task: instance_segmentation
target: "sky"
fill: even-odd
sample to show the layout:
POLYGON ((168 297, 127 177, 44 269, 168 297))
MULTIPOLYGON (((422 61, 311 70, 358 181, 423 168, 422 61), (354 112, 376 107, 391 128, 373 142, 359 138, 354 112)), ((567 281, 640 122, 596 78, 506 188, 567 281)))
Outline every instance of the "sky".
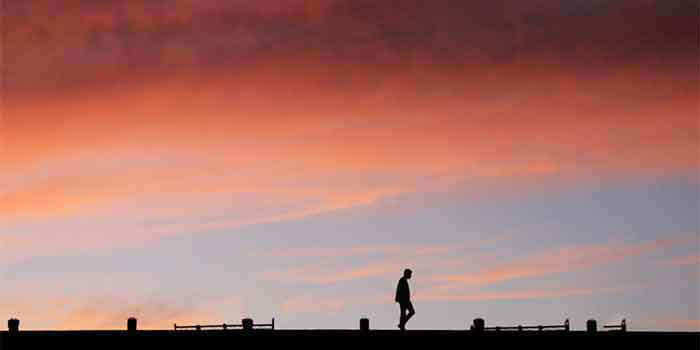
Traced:
POLYGON ((370 317, 372 328, 395 329, 400 310, 393 300, 396 283, 405 267, 414 270, 411 287, 416 313, 408 329, 464 329, 479 316, 489 325, 561 324, 568 317, 574 329, 583 329, 589 317, 607 324, 626 318, 630 330, 700 330, 700 182, 698 4, 695 0, 493 0, 489 1, 349 0, 211 0, 95 1, 5 0, 1 2, 0 169, 0 317, 19 317, 22 329, 122 329, 130 315, 139 318, 139 328, 166 329, 174 324, 235 323, 245 316, 264 323, 274 317, 279 328, 356 328, 360 317, 370 317))

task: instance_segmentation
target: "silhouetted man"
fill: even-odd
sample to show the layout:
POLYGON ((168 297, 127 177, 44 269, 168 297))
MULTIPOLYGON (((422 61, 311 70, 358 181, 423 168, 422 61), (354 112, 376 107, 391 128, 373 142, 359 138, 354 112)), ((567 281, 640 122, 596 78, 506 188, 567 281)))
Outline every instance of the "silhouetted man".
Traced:
POLYGON ((405 326, 408 321, 415 313, 413 306, 410 299, 410 292, 408 282, 412 275, 412 271, 409 269, 405 269, 403 276, 398 282, 396 293, 395 301, 399 303, 400 309, 400 321, 398 326, 402 331, 405 330, 405 326), (408 314, 405 313, 408 311, 408 314))

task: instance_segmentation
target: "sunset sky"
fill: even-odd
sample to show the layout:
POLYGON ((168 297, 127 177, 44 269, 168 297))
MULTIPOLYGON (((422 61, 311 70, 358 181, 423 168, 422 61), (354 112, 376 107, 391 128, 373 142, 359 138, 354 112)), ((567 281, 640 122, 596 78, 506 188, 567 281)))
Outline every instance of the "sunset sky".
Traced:
POLYGON ((414 271, 411 287, 416 313, 407 328, 464 329, 478 316, 489 325, 557 324, 570 317, 573 329, 583 329, 589 317, 608 324, 626 318, 630 330, 700 330, 700 188, 698 2, 694 0, 277 0, 151 0, 147 1, 5 0, 1 2, 0 123, 0 319, 20 318, 22 329, 122 329, 130 315, 138 317, 140 328, 170 328, 174 324, 234 323, 247 316, 261 322, 274 317, 280 328, 356 328, 360 317, 369 317, 373 328, 395 329, 399 310, 393 299, 397 280, 406 266, 414 271))

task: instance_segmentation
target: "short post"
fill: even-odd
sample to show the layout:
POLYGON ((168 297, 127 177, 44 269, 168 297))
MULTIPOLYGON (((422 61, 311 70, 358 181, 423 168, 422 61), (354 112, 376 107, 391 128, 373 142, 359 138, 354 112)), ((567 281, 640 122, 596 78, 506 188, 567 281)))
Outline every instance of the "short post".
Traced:
POLYGON ((595 319, 589 319, 586 324, 588 333, 593 333, 597 332, 597 323, 595 319))
POLYGON ((127 331, 130 332, 135 332, 137 329, 137 319, 133 317, 129 317, 127 321, 127 331))
POLYGON ((243 330, 249 331, 253 329, 253 319, 249 318, 245 318, 241 320, 243 330))
POLYGON ((369 319, 367 318, 361 318, 360 321, 360 331, 363 332, 369 332, 369 319))
POLYGON ((568 318, 565 320, 564 327, 565 331, 570 331, 570 322, 568 318))
POLYGON ((621 326, 620 328, 621 332, 626 332, 627 329, 626 324, 626 319, 622 319, 621 326))
POLYGON ((11 318, 8 321, 8 329, 9 333, 15 333, 19 332, 19 323, 20 323, 19 319, 11 318))
POLYGON ((522 325, 518 325, 518 331, 521 332, 523 331, 522 325))
POLYGON ((485 329, 485 323, 484 319, 481 318, 477 318, 473 320, 472 330, 476 333, 483 333, 483 332, 485 329))

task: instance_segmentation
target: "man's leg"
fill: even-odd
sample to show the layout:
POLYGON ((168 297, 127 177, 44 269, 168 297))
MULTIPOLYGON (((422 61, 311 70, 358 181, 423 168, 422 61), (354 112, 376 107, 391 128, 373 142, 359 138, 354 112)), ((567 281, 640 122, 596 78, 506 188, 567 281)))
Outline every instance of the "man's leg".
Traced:
POLYGON ((399 326, 398 324, 399 329, 404 330, 405 328, 405 324, 407 320, 406 317, 406 311, 407 309, 405 304, 403 303, 401 303, 399 304, 400 308, 400 315, 399 326))
POLYGON ((415 315, 415 311, 411 302, 408 302, 406 306, 407 311, 408 309, 408 313, 405 317, 404 326, 405 328, 405 324, 409 321, 408 320, 415 315))

